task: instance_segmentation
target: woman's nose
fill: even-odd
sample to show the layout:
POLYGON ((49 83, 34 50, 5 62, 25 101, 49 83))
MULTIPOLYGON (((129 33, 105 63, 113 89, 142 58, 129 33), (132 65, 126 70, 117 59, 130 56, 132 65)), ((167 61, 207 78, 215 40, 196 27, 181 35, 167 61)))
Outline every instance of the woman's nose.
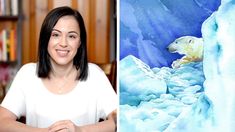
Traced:
POLYGON ((61 39, 60 46, 63 47, 67 47, 68 43, 66 37, 62 37, 61 39))

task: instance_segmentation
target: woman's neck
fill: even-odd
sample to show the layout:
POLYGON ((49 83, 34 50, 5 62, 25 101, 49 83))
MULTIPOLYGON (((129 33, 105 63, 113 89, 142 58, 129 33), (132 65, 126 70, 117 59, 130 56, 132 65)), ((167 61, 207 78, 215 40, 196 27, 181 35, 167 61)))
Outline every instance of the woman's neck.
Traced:
POLYGON ((74 75, 75 71, 77 71, 73 64, 63 65, 64 66, 60 65, 59 65, 52 63, 52 67, 51 71, 50 78, 52 77, 53 78, 67 78, 71 76, 72 75, 74 75))
POLYGON ((78 81, 76 79, 77 75, 79 71, 77 70, 73 64, 63 65, 59 65, 55 63, 52 62, 51 65, 51 71, 49 75, 49 78, 43 79, 43 82, 46 88, 53 93, 60 94, 68 93, 70 91, 75 87, 78 81))

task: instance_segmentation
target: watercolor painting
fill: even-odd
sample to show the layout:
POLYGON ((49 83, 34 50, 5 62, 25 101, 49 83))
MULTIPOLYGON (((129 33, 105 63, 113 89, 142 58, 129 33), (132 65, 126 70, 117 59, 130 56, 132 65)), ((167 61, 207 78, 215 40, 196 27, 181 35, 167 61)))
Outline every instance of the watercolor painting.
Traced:
POLYGON ((209 0, 211 1, 200 0, 120 0, 120 61, 119 65, 120 107, 120 117, 119 119, 121 132, 146 132, 186 132, 190 131, 201 132, 215 131, 216 132, 231 132, 235 130, 235 66, 235 0, 209 0))

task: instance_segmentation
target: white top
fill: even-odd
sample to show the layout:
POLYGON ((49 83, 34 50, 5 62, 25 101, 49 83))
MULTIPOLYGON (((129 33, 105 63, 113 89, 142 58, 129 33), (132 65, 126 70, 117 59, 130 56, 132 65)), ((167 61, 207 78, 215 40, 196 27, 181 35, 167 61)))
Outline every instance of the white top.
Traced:
POLYGON ((93 124, 99 121, 100 118, 105 119, 109 113, 116 109, 118 104, 117 100, 117 96, 112 87, 108 79, 104 73, 99 67, 94 64, 90 63, 88 65, 89 72, 88 77, 86 81, 79 81, 74 89, 68 93, 60 95, 52 93, 46 88, 42 82, 41 78, 38 78, 36 71, 36 67, 37 67, 35 63, 30 63, 23 66, 18 72, 8 92, 1 105, 3 107, 11 111, 18 117, 22 116, 26 116, 26 124, 34 127, 43 128, 48 127, 57 121, 62 120, 70 120, 77 125, 93 124))

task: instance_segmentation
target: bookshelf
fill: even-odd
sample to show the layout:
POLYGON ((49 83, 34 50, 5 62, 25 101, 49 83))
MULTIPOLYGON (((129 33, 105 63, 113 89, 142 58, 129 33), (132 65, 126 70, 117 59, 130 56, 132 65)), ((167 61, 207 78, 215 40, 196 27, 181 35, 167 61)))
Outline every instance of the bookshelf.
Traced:
POLYGON ((20 68, 21 64, 21 55, 22 35, 22 20, 23 16, 21 12, 22 2, 21 0, 0 0, 0 74, 0 104, 4 97, 7 90, 17 71, 20 68))

